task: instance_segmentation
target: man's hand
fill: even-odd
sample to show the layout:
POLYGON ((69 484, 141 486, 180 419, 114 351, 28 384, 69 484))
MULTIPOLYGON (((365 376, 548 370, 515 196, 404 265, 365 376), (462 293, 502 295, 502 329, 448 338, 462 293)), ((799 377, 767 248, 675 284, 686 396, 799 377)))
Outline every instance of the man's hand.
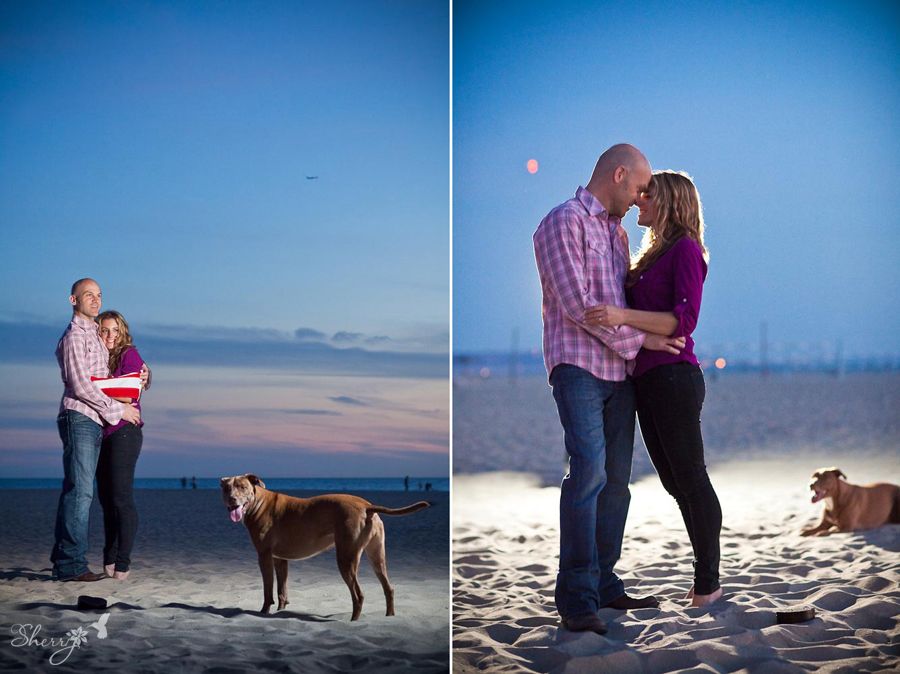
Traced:
POLYGON ((128 422, 137 425, 140 421, 140 412, 137 408, 132 405, 127 405, 122 415, 122 419, 128 422))
POLYGON ((148 367, 145 362, 141 367, 140 374, 140 378, 143 390, 147 390, 149 388, 150 384, 151 375, 148 367))
POLYGON ((678 355, 684 347, 686 342, 685 337, 668 337, 652 333, 647 333, 645 340, 642 347, 650 350, 667 352, 674 355, 678 355))
POLYGON ((608 327, 615 327, 621 325, 625 322, 625 309, 612 305, 597 305, 599 306, 588 307, 584 313, 584 322, 589 325, 594 325, 608 327))

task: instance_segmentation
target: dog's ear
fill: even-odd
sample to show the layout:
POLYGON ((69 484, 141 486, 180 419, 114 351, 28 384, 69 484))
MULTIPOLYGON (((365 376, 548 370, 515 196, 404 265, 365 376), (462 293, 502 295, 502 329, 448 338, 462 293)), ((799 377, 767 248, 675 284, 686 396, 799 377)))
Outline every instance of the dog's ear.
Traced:
POLYGON ((225 487, 228 482, 230 479, 231 478, 223 477, 221 478, 220 479, 220 485, 221 487, 225 487))
POLYGON ((265 483, 257 476, 253 474, 246 474, 245 476, 251 484, 255 486, 259 486, 265 489, 265 483))
POLYGON ((835 471, 837 476, 840 477, 844 477, 842 478, 847 479, 846 475, 839 469, 836 469, 835 467, 834 471, 835 471))

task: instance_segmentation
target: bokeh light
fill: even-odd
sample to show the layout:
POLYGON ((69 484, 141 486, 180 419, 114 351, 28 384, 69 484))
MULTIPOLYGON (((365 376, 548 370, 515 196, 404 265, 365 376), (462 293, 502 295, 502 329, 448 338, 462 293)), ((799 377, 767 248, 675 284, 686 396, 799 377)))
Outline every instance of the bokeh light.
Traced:
POLYGON ((725 368, 727 363, 726 359, 721 357, 715 360, 715 367, 720 370, 725 368))
POLYGON ((533 174, 537 173, 538 169, 538 161, 532 158, 527 161, 526 167, 529 173, 533 174))

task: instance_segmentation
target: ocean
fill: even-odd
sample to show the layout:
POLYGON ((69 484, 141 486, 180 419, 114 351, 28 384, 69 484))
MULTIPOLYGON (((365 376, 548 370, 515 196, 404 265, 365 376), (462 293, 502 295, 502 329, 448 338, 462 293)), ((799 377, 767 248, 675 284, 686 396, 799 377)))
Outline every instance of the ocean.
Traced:
MULTIPOLYGON (((351 493, 371 491, 404 491, 404 477, 399 477, 380 478, 270 478, 264 480, 267 489, 274 491, 312 491, 322 493, 351 493)), ((0 490, 19 489, 45 489, 60 490, 62 478, 0 478, 0 490)), ((181 478, 135 478, 135 489, 155 489, 169 490, 192 489, 192 478, 188 477, 184 486, 181 478)), ((449 492, 450 482, 448 477, 409 477, 409 492, 425 492, 428 484, 433 491, 449 492)), ((220 489, 219 478, 202 478, 196 478, 196 489, 220 489)))

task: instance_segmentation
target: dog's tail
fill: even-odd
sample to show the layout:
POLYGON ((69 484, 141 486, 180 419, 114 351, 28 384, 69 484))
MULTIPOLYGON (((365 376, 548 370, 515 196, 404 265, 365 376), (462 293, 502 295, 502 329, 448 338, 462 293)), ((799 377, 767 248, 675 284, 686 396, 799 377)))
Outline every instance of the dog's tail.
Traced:
POLYGON ((374 513, 398 516, 407 515, 418 511, 433 505, 433 502, 424 501, 420 501, 402 508, 390 508, 382 506, 372 505, 366 507, 366 511, 367 515, 376 514, 374 513))

